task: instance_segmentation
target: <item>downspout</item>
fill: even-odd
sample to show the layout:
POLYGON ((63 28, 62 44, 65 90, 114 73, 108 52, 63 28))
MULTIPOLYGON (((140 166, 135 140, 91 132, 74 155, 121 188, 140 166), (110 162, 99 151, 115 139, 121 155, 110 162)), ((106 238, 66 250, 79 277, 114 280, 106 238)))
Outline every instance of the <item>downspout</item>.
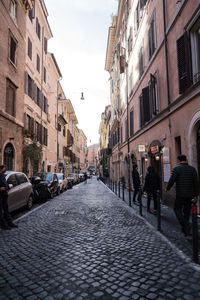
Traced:
POLYGON ((165 0, 163 0, 163 17, 164 33, 164 37, 165 53, 165 59, 166 71, 167 87, 167 92, 168 104, 169 106, 171 102, 170 95, 170 91, 169 80, 169 76, 168 59, 168 46, 167 42, 166 25, 166 11, 165 13, 166 8, 165 4, 165 0))

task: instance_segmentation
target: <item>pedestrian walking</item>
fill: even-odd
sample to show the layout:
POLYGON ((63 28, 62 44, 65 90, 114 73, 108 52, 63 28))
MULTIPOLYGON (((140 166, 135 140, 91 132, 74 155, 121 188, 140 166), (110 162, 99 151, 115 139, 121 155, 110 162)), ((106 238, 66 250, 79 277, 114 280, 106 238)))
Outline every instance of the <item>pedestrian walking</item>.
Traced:
POLYGON ((8 207, 8 186, 5 175, 6 170, 6 166, 4 165, 0 165, 0 227, 5 230, 16 227, 18 227, 17 225, 13 223, 12 218, 9 212, 8 207))
POLYGON ((84 176, 85 183, 87 183, 87 173, 85 171, 84 176))
POLYGON ((153 166, 149 166, 147 170, 147 174, 145 177, 145 181, 143 191, 146 191, 147 193, 147 211, 150 212, 151 212, 150 208, 151 200, 153 197, 154 208, 153 213, 156 214, 157 212, 157 191, 160 190, 160 179, 158 175, 155 171, 155 169, 153 166))
POLYGON ((189 223, 191 208, 191 201, 194 197, 194 199, 198 200, 199 191, 198 180, 196 169, 188 164, 186 155, 180 155, 177 157, 179 164, 173 168, 171 175, 166 188, 166 191, 169 191, 176 182, 176 195, 174 207, 174 211, 179 222, 182 228, 182 231, 186 236, 190 234, 191 224, 189 223))
POLYGON ((134 190, 133 197, 133 203, 137 202, 136 201, 136 195, 137 197, 138 198, 139 191, 141 183, 140 182, 140 178, 138 170, 138 166, 137 164, 133 164, 132 178, 134 190))

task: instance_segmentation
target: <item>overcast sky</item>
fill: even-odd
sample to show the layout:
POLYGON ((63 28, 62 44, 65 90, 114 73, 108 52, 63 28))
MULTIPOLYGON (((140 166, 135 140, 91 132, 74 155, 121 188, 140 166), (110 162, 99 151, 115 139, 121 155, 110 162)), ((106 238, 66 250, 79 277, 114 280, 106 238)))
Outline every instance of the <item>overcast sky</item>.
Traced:
POLYGON ((105 62, 108 32, 108 28, 112 25, 112 20, 111 16, 116 14, 117 10, 118 1, 114 0, 47 0, 45 1, 49 15, 48 20, 54 37, 49 42, 49 51, 54 53, 63 77, 61 81, 66 97, 71 100, 77 117, 79 122, 78 127, 82 128, 88 139, 88 145, 98 143, 99 139, 98 130, 101 118, 101 114, 104 110, 106 105, 110 104, 109 93, 109 74, 105 70, 105 62), (84 92, 85 101, 80 100, 81 92, 84 92))

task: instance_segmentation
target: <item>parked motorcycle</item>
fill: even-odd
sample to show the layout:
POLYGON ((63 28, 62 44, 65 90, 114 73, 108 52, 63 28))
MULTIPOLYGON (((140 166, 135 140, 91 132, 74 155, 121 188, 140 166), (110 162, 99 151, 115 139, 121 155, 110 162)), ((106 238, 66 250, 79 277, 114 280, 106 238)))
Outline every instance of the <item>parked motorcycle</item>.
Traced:
POLYGON ((50 189, 49 191, 48 185, 45 181, 41 181, 43 180, 38 176, 33 176, 31 179, 31 181, 33 189, 33 193, 34 201, 37 202, 44 202, 48 200, 50 193, 50 189))

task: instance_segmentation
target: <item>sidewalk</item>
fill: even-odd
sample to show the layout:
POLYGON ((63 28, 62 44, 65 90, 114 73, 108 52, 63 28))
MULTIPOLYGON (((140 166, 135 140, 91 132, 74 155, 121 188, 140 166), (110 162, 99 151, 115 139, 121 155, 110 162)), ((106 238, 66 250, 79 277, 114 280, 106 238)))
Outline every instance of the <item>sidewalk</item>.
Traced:
MULTIPOLYGON (((181 228, 176 217, 174 212, 172 208, 165 205, 161 204, 161 231, 163 235, 181 251, 191 259, 192 259, 193 255, 192 250, 192 237, 186 238, 181 231, 181 228)), ((147 212, 147 198, 143 196, 142 199, 142 214, 145 219, 155 228, 157 228, 157 216, 147 212)), ((139 205, 135 204, 134 205, 132 200, 133 196, 133 191, 131 191, 131 204, 133 209, 139 214, 139 205)), ((129 193, 127 189, 125 189, 124 192, 124 199, 126 204, 129 205, 129 193)), ((200 235, 199 236, 199 263, 200 261, 200 235)), ((120 197, 122 201, 122 187, 120 190, 120 197)), ((153 199, 151 202, 151 210, 153 210, 153 199)), ((200 233, 200 223, 198 218, 198 222, 199 232, 200 233)), ((118 194, 118 187, 117 189, 117 196, 118 194)))

